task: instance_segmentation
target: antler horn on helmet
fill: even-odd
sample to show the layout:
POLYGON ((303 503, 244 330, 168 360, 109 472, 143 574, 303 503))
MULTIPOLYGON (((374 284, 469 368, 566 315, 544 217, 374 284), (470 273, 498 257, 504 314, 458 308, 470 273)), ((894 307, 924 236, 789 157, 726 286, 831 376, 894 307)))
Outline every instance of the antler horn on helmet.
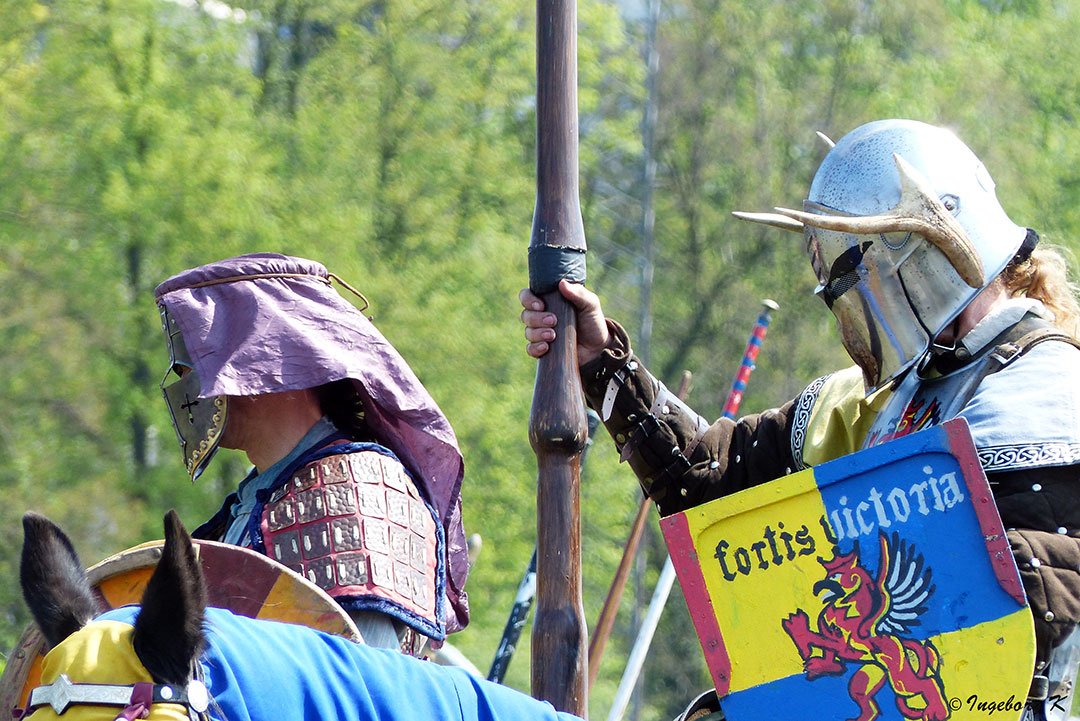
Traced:
MULTIPOLYGON (((898 203, 886 213, 872 216, 844 216, 819 214, 781 208, 775 209, 781 214, 804 224, 829 230, 859 234, 872 234, 898 232, 913 232, 921 235, 943 252, 963 281, 973 288, 981 288, 984 280, 983 264, 973 244, 960 224, 945 207, 919 172, 898 154, 893 155, 900 176, 901 197, 898 203)), ((765 219, 754 222, 765 222, 771 225, 778 225, 765 219)))
POLYGON ((774 213, 758 213, 738 211, 733 211, 732 215, 742 220, 773 226, 785 230, 801 233, 804 231, 804 224, 798 220, 796 220, 787 216, 774 213))

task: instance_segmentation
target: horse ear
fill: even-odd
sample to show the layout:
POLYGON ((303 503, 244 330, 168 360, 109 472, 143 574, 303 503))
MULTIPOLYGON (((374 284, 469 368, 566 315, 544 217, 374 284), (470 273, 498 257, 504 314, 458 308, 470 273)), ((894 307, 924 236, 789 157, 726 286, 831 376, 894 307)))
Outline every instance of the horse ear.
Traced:
POLYGON ((143 596, 141 609, 135 623, 133 639, 134 650, 143 664, 158 683, 183 684, 190 678, 191 665, 201 650, 204 642, 202 626, 206 603, 205 582, 191 539, 175 511, 169 511, 164 520, 165 540, 161 560, 148 582, 143 596))
POLYGON ((82 565, 69 539, 61 529, 43 516, 28 512, 23 518, 24 538, 20 568, 20 581, 25 600, 49 647, 53 647, 91 620, 99 611, 98 602, 88 582, 82 565))

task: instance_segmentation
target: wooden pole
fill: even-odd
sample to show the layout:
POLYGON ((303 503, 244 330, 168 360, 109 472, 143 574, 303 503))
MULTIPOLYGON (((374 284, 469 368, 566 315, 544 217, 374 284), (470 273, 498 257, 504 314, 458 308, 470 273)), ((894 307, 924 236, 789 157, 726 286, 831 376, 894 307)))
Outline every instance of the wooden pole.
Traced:
POLYGON ((574 310, 556 289, 561 278, 584 283, 585 237, 578 196, 578 133, 576 46, 576 9, 574 0, 537 0, 537 193, 529 250, 530 287, 557 318, 557 337, 538 365, 529 426, 530 441, 538 460, 537 600, 532 635, 532 694, 561 710, 584 716, 587 711, 587 634, 582 602, 579 492, 581 454, 587 438, 587 425, 576 355, 576 320, 574 310))

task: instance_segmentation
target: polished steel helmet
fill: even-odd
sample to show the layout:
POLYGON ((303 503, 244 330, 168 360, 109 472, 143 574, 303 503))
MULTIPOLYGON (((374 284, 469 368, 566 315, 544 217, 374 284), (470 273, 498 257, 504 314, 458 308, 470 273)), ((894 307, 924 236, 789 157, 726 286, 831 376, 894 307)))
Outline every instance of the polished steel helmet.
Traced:
POLYGON ((862 369, 868 393, 886 384, 927 353, 934 338, 1002 271, 1021 246, 1028 231, 1011 221, 997 200, 992 178, 977 157, 952 131, 911 120, 881 120, 861 126, 839 140, 828 153, 815 176, 802 211, 777 208, 777 213, 735 213, 739 218, 804 232, 812 266, 820 284, 816 291, 836 316, 845 348, 862 369))
POLYGON ((227 396, 200 397, 201 381, 193 365, 181 332, 164 304, 160 304, 159 308, 169 354, 169 367, 160 384, 182 452, 185 465, 191 481, 196 480, 203 472, 217 450, 227 419, 227 396))

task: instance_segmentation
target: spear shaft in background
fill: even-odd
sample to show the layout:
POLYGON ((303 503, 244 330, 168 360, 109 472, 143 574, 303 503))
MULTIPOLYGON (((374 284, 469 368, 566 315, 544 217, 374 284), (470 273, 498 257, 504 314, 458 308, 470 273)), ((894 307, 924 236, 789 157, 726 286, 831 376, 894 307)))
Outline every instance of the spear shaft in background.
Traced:
POLYGON ((734 419, 742 400, 749 377, 755 366, 756 359, 766 334, 768 326, 771 320, 771 311, 779 309, 778 304, 769 298, 762 300, 763 308, 754 325, 743 358, 722 412, 722 417, 734 419))

